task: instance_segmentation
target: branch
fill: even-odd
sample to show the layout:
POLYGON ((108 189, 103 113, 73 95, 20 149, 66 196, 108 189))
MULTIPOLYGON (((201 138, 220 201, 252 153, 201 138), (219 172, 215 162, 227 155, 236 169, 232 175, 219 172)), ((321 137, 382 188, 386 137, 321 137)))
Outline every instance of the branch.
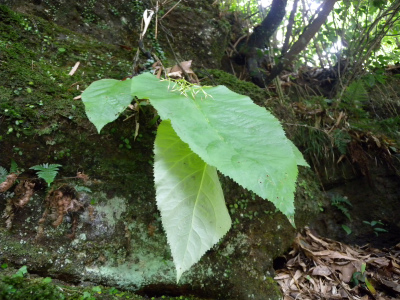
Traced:
POLYGON ((261 73, 259 68, 260 58, 257 54, 257 50, 266 48, 266 45, 281 23, 285 15, 287 0, 273 0, 269 13, 259 26, 255 27, 253 32, 247 40, 247 43, 243 41, 239 46, 239 52, 245 59, 247 69, 254 83, 260 86, 265 86, 264 79, 265 76, 261 73))
POLYGON ((250 50, 257 48, 265 48, 266 44, 277 29, 281 23, 284 17, 286 12, 286 8, 287 0, 273 0, 270 11, 267 16, 260 25, 254 28, 254 32, 250 36, 246 44, 247 45, 240 45, 242 46, 240 50, 241 53, 246 54, 250 50))
POLYGON ((289 42, 290 38, 292 35, 292 31, 294 22, 295 14, 297 10, 298 0, 295 0, 293 4, 293 6, 292 10, 290 14, 287 30, 284 43, 282 49, 282 55, 284 55, 287 51, 289 47, 289 42))
POLYGON ((270 75, 266 79, 267 83, 271 82, 275 77, 279 75, 284 68, 290 65, 290 64, 299 53, 304 49, 319 30, 325 21, 332 10, 337 0, 326 0, 322 6, 322 9, 316 18, 300 36, 298 40, 294 43, 290 50, 284 55, 280 61, 272 70, 270 75))

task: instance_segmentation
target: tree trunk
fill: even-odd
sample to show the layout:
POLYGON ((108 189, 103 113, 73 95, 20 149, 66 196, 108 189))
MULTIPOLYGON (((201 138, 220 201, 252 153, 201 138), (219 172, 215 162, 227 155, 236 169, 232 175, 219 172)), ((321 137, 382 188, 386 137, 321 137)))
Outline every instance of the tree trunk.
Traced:
POLYGON ((258 50, 266 49, 266 45, 281 23, 286 13, 285 7, 286 9, 287 0, 273 0, 270 11, 267 16, 260 25, 254 28, 254 32, 250 36, 246 42, 239 46, 239 53, 245 57, 247 70, 248 70, 253 82, 260 86, 264 86, 264 81, 265 75, 260 70, 260 62, 262 57, 258 54, 258 50))
POLYGON ((282 57, 280 61, 272 70, 270 74, 266 77, 264 81, 268 84, 270 82, 283 71, 285 67, 289 66, 298 54, 308 45, 310 41, 315 35, 319 30, 325 21, 332 10, 337 0, 326 0, 322 6, 322 8, 320 12, 316 18, 308 27, 299 38, 293 45, 289 51, 282 57))

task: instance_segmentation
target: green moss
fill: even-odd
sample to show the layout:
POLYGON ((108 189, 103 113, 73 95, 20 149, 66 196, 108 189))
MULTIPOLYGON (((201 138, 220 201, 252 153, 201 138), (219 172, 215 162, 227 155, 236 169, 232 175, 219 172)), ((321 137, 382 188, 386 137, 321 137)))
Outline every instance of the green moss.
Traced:
MULTIPOLYGON (((18 271, 7 266, 7 264, 2 264, 3 268, 0 271, 0 299, 7 300, 18 300, 22 299, 39 300, 54 300, 63 299, 67 300, 78 299, 88 299, 86 300, 103 299, 111 300, 120 299, 128 299, 137 300, 150 298, 136 295, 128 291, 121 291, 114 287, 94 286, 86 286, 88 287, 66 285, 62 282, 57 280, 55 281, 48 277, 44 278, 30 275, 25 266, 21 267, 18 271)), ((174 297, 163 296, 159 297, 153 297, 150 299, 166 299, 171 300, 175 299, 188 300, 192 300, 201 299, 190 296, 186 296, 174 297)))
POLYGON ((10 10, 5 6, 0 6, 0 17, 3 21, 0 25, 0 58, 2 62, 0 76, 0 81, 6 83, 0 90, 0 96, 3 100, 0 104, 0 112, 13 119, 17 114, 29 120, 33 125, 40 124, 45 120, 58 115, 76 122, 81 122, 86 118, 81 102, 72 99, 79 95, 83 89, 96 79, 104 77, 121 78, 129 73, 131 65, 129 59, 124 52, 114 46, 99 43, 92 39, 69 31, 37 17, 20 15, 10 10), (73 77, 67 74, 78 60, 82 63, 73 77), (117 57, 125 56, 125 60, 117 57))
POLYGON ((270 94, 265 90, 260 88, 254 84, 250 82, 240 80, 236 77, 230 74, 220 70, 208 70, 207 74, 201 74, 205 78, 202 82, 203 85, 224 85, 233 91, 240 94, 245 95, 249 97, 256 103, 260 105, 265 105, 267 99, 270 98, 270 94), (207 77, 207 75, 211 75, 211 78, 207 77))
POLYGON ((39 299, 37 300, 46 299, 52 300, 59 299, 66 299, 60 289, 53 285, 48 283, 42 279, 36 279, 28 280, 23 277, 17 276, 7 276, 1 277, 0 275, 0 299, 33 299, 31 300, 39 299))
MULTIPOLYGON (((92 38, 75 33, 35 16, 19 14, 10 10, 7 6, 0 5, 0 65, 0 82, 4 83, 0 88, 0 117, 4 126, 0 126, 0 135, 5 142, 0 160, 0 165, 6 167, 13 157, 23 169, 43 162, 63 164, 63 172, 76 172, 77 166, 86 170, 96 164, 97 173, 122 177, 121 171, 115 169, 115 165, 130 166, 130 174, 122 180, 121 186, 128 182, 145 187, 142 179, 136 180, 134 172, 139 169, 138 174, 152 169, 144 167, 140 163, 147 165, 151 154, 141 154, 151 148, 153 134, 146 134, 146 128, 142 125, 140 133, 146 137, 143 142, 135 141, 131 152, 117 151, 121 136, 133 136, 134 128, 130 122, 115 122, 103 130, 103 136, 97 135, 93 125, 87 119, 82 102, 73 98, 77 96, 92 82, 100 78, 122 78, 130 74, 132 54, 115 46, 99 42, 92 38), (98 144, 103 144, 101 151, 112 151, 107 160, 98 158, 98 144), (78 60, 81 64, 73 76, 67 75, 78 60), (129 157, 133 150, 138 153, 134 160, 129 157)), ((146 121, 146 116, 141 117, 141 122, 146 121)), ((145 186, 146 190, 151 191, 152 187, 145 186)))

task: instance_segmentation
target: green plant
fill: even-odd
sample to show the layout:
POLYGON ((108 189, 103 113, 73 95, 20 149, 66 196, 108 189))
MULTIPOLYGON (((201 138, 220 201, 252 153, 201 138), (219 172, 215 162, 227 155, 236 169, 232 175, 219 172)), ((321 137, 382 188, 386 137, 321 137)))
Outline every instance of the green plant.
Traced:
POLYGON ((9 174, 7 170, 3 167, 0 166, 0 182, 4 182, 5 181, 8 174, 9 174))
POLYGON ((11 164, 9 172, 4 167, 0 166, 0 183, 6 181, 8 175, 12 174, 13 173, 20 173, 18 167, 18 166, 14 160, 11 160, 11 164))
POLYGON ((347 234, 348 235, 350 235, 352 232, 351 228, 346 225, 343 224, 341 225, 343 229, 347 234))
POLYGON ((356 286, 361 285, 368 289, 372 294, 376 294, 376 290, 368 280, 367 278, 366 267, 366 263, 362 263, 360 272, 355 272, 353 273, 351 281, 355 287, 356 286))
POLYGON ((14 275, 11 276, 14 278, 21 278, 28 273, 27 268, 26 266, 22 266, 14 275))
POLYGON ((30 168, 37 171, 37 176, 40 178, 44 179, 48 185, 49 186, 54 180, 59 170, 58 170, 61 165, 57 164, 51 164, 45 163, 47 164, 37 165, 36 165, 30 168))
POLYGON ((106 79, 94 82, 85 91, 82 96, 88 118, 96 127, 99 133, 106 124, 115 120, 128 106, 135 96, 139 99, 148 99, 163 120, 158 128, 154 148, 155 157, 154 172, 157 204, 160 211, 177 272, 177 280, 209 249, 225 235, 231 226, 231 220, 226 207, 222 190, 217 173, 217 169, 257 195, 274 203, 277 209, 287 216, 290 222, 294 225, 294 190, 298 171, 297 165, 308 166, 301 154, 291 141, 287 139, 279 121, 263 108, 256 105, 248 97, 237 94, 223 86, 211 87, 202 87, 182 81, 160 80, 147 72, 129 80, 121 81, 106 79))
POLYGON ((346 196, 334 195, 331 199, 331 205, 337 208, 351 221, 351 216, 347 206, 352 206, 351 202, 350 202, 346 196))
POLYGON ((356 80, 351 83, 346 89, 343 94, 339 107, 348 111, 352 115, 353 115, 357 118, 363 118, 367 116, 367 114, 364 110, 363 107, 369 99, 368 91, 366 90, 364 80, 356 80))
POLYGON ((53 300, 60 299, 65 299, 62 290, 58 288, 51 284, 52 280, 49 278, 39 279, 32 281, 28 279, 28 271, 26 266, 22 266, 14 275, 8 276, 0 277, 0 299, 30 299, 34 300, 45 299, 53 300))
POLYGON ((379 233, 388 232, 386 229, 379 227, 375 226, 378 225, 384 226, 384 223, 380 221, 373 221, 369 222, 367 221, 363 221, 363 223, 369 225, 373 230, 376 236, 380 235, 379 234, 379 233))
POLYGON ((338 129, 335 129, 333 132, 333 137, 335 146, 336 146, 339 151, 341 155, 346 155, 347 151, 347 146, 351 141, 351 137, 347 131, 338 129))

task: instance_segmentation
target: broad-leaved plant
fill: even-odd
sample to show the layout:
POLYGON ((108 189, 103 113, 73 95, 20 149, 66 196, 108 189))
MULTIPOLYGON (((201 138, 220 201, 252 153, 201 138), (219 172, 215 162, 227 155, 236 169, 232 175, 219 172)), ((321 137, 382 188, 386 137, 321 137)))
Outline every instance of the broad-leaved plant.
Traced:
POLYGON ((135 96, 140 99, 148 99, 163 120, 158 128, 154 146, 154 175, 157 205, 161 213, 162 220, 177 272, 177 279, 194 264, 200 260, 201 256, 222 238, 231 227, 231 220, 226 207, 223 193, 218 177, 217 170, 234 180, 245 188, 274 203, 277 209, 287 216, 290 222, 294 225, 294 198, 295 184, 298 172, 297 165, 308 166, 301 154, 291 141, 286 138, 284 130, 278 120, 264 108, 255 105, 250 98, 233 92, 224 86, 203 87, 166 80, 160 80, 149 73, 145 73, 124 81, 105 79, 94 82, 85 90, 82 96, 88 118, 96 127, 99 133, 106 124, 115 120, 128 106, 135 96))

